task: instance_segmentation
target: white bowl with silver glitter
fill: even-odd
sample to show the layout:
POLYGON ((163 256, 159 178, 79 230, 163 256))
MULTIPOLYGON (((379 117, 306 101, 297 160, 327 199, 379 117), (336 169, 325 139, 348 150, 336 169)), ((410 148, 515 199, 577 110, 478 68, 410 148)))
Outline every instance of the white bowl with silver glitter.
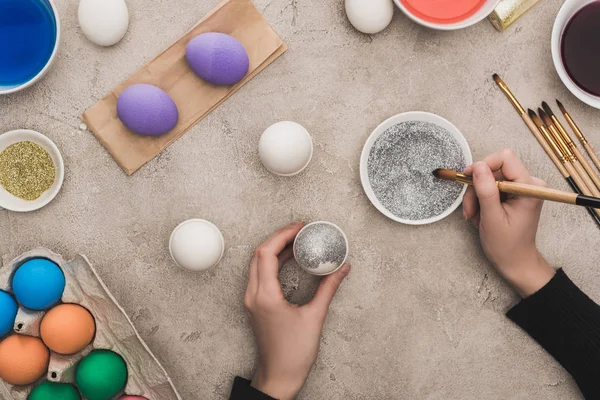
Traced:
MULTIPOLYGON (((372 204, 382 213, 389 218, 395 221, 411 225, 422 225, 436 222, 446 217, 456 210, 461 203, 467 186, 459 186, 454 182, 435 182, 432 173, 435 168, 449 168, 459 170, 472 163, 472 156, 468 143, 460 131, 451 123, 438 115, 426 112, 414 111, 399 114, 388 119, 378 126, 368 138, 361 155, 360 170, 361 180, 364 190, 372 204), (402 193, 400 197, 397 191, 398 183, 404 183, 398 180, 390 180, 387 184, 393 196, 392 201, 403 205, 411 200, 420 196, 426 199, 430 195, 429 190, 439 188, 450 191, 448 198, 435 204, 438 209, 425 211, 422 218, 418 213, 411 214, 410 218, 394 210, 390 204, 386 207, 375 192, 381 193, 379 186, 373 186, 372 182, 373 168, 379 168, 384 173, 391 167, 395 168, 402 161, 396 156, 411 152, 404 145, 393 149, 395 153, 388 153, 389 162, 369 167, 371 153, 379 138, 391 128, 412 124, 408 145, 419 140, 420 130, 423 130, 423 138, 430 134, 445 136, 435 141, 437 148, 432 148, 432 155, 427 154, 427 143, 416 143, 415 146, 421 146, 421 150, 425 149, 421 158, 410 160, 409 164, 397 168, 405 168, 399 177, 404 179, 408 177, 419 176, 427 180, 426 190, 422 193, 402 193), (445 148, 440 149, 439 146, 447 146, 459 160, 454 160, 450 156, 448 165, 438 161, 444 159, 445 148), (422 163, 425 170, 419 171, 416 163, 422 163), (433 132, 425 132, 429 129, 433 132)), ((396 146, 401 142, 395 141, 396 146)))
POLYGON ((20 129, 0 134, 0 153, 12 145, 21 142, 31 142, 40 146, 48 153, 54 164, 56 177, 53 185, 38 198, 32 201, 24 200, 14 196, 8 192, 5 188, 0 185, 0 209, 4 208, 11 211, 20 212, 28 212, 37 210, 45 206, 53 200, 59 192, 62 186, 64 178, 64 162, 61 153, 57 147, 49 138, 38 132, 32 130, 20 129))
POLYGON ((296 262, 306 271, 312 275, 323 276, 336 272, 339 268, 343 266, 348 256, 348 239, 342 230, 336 225, 332 223, 324 221, 318 221, 306 225, 297 235, 293 245, 293 251, 296 262))

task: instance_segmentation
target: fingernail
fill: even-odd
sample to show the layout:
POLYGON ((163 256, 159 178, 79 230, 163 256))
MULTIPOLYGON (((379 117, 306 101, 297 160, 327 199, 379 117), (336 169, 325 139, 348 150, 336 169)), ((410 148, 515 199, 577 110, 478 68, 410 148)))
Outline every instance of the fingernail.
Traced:
POLYGON ((341 268, 340 272, 344 278, 345 277, 350 273, 351 268, 350 264, 346 264, 341 268))
POLYGON ((467 217, 466 210, 465 212, 464 208, 462 214, 464 219, 466 220, 468 219, 467 217))
POLYGON ((487 172, 487 166, 484 162, 480 161, 476 163, 475 163, 473 167, 473 173, 474 177, 480 177, 484 176, 487 172))

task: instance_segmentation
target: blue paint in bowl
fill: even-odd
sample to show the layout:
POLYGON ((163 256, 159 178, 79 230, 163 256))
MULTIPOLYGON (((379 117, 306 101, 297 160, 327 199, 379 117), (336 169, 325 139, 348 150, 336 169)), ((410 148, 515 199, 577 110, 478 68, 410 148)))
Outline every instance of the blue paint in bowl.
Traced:
POLYGON ((58 41, 58 19, 50 0, 0 0, 0 92, 10 92, 35 80, 43 73, 53 57, 58 41))

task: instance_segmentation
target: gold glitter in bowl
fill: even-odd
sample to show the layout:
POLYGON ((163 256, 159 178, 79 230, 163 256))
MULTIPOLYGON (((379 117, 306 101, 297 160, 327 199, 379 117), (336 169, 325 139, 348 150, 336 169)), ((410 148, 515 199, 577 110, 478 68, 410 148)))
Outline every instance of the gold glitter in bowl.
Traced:
POLYGON ((13 144, 0 153, 0 183, 5 189, 8 192, 14 196, 27 201, 33 201, 39 198, 42 194, 53 186, 56 178, 56 172, 54 164, 48 152, 39 145, 28 141, 24 141, 13 144))

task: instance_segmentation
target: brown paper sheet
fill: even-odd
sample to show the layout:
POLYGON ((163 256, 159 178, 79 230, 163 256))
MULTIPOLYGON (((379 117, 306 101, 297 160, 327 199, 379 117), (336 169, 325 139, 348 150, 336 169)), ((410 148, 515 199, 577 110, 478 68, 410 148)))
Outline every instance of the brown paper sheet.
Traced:
POLYGON ((187 33, 175 43, 118 86, 84 113, 82 118, 89 128, 127 174, 131 175, 147 162, 151 160, 194 125, 206 116, 287 50, 286 46, 250 0, 226 0, 202 19, 187 33), (189 67, 185 58, 185 47, 190 40, 199 34, 212 31, 230 34, 241 42, 248 53, 250 62, 249 72, 243 80, 234 86, 215 86, 199 78, 189 67), (137 83, 146 83, 155 85, 166 91, 176 103, 179 111, 179 122, 172 131, 159 137, 148 137, 135 134, 126 128, 118 118, 116 110, 117 99, 125 88, 137 83))

